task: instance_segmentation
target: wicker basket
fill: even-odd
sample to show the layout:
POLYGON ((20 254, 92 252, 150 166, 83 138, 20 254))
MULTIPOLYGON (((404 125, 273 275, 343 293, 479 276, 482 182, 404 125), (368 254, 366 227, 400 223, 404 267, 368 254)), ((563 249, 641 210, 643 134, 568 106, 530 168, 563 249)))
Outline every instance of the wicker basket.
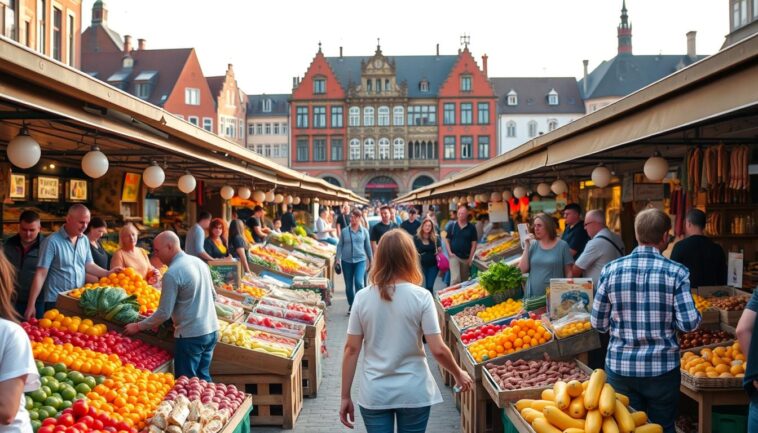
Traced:
POLYGON ((702 378, 696 377, 690 374, 685 370, 681 370, 681 383, 685 386, 695 391, 718 389, 742 389, 742 378, 702 378))

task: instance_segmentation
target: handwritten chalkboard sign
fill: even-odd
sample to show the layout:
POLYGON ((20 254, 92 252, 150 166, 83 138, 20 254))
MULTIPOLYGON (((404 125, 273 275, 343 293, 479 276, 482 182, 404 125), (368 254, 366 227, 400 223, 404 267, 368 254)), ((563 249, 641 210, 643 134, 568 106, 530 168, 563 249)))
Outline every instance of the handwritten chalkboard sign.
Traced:
POLYGON ((235 289, 239 288, 242 276, 241 267, 241 263, 233 260, 215 260, 208 262, 208 264, 212 271, 220 275, 224 283, 232 285, 235 289))

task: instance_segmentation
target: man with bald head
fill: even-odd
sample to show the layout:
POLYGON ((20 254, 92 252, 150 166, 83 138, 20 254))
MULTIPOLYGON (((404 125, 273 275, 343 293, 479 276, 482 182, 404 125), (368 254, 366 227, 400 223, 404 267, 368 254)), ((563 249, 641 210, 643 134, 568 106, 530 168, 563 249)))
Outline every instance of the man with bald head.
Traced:
POLYGON ((129 335, 157 327, 170 318, 173 319, 175 340, 174 365, 175 375, 193 377, 211 381, 209 369, 217 339, 218 321, 214 304, 216 295, 208 266, 201 259, 187 254, 181 250, 180 241, 175 232, 165 231, 156 237, 153 244, 153 252, 169 269, 163 276, 161 294, 158 308, 154 314, 144 320, 126 325, 125 333, 129 335))
POLYGON ((54 307, 58 294, 70 290, 83 286, 88 273, 101 278, 119 272, 123 269, 118 267, 109 271, 100 267, 93 262, 89 242, 84 233, 90 221, 90 212, 87 207, 81 204, 76 204, 70 207, 63 227, 57 232, 42 240, 36 272, 32 280, 24 318, 28 320, 33 317, 40 317, 45 311, 54 307), (37 300, 42 294, 44 302, 44 311, 40 311, 34 306, 37 300))
POLYGON ((572 269, 572 273, 574 277, 578 277, 583 276, 592 279, 596 288, 602 268, 608 263, 624 255, 624 244, 620 237, 608 229, 605 222, 605 218, 603 210, 591 210, 585 215, 584 224, 584 228, 587 232, 591 240, 587 242, 583 252, 577 259, 572 269))

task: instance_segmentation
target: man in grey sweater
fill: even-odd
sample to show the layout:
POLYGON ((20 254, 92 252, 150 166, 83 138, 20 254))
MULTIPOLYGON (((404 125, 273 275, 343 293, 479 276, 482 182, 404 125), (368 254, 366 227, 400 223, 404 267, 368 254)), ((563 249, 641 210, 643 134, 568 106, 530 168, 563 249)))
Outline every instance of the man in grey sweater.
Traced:
POLYGON ((174 336, 176 341, 174 367, 176 376, 197 377, 211 382, 209 368, 217 340, 218 322, 214 304, 216 295, 208 266, 201 259, 184 253, 180 247, 180 241, 175 233, 167 231, 158 235, 154 240, 153 251, 163 263, 170 267, 163 277, 159 306, 156 312, 145 320, 127 325, 125 331, 127 335, 154 328, 171 318, 175 326, 174 336))

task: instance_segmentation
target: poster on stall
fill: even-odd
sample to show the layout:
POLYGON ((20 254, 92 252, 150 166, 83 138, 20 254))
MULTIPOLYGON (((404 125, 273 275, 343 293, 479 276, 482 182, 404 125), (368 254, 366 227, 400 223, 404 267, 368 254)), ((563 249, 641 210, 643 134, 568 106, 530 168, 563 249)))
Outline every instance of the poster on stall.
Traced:
POLYGON ((488 202, 488 208, 489 220, 493 223, 499 223, 508 222, 509 218, 508 213, 508 207, 507 203, 503 202, 488 202))
POLYGON ((528 224, 526 223, 520 223, 517 227, 520 243, 523 251, 526 247, 526 241, 528 234, 529 236, 529 231, 528 224))
POLYGON ((548 310, 551 319, 558 319, 565 316, 571 312, 590 312, 592 307, 593 297, 593 283, 591 278, 554 278, 550 280, 549 294, 547 301, 548 310))
POLYGON ((743 270, 743 253, 730 252, 728 255, 728 268, 727 285, 737 288, 742 288, 743 270))
POLYGON ((26 199, 26 175, 13 173, 10 176, 10 193, 9 195, 11 199, 26 199))
POLYGON ((36 196, 36 200, 43 201, 54 201, 59 199, 59 178, 55 177, 38 176, 36 179, 36 186, 35 190, 36 196))

